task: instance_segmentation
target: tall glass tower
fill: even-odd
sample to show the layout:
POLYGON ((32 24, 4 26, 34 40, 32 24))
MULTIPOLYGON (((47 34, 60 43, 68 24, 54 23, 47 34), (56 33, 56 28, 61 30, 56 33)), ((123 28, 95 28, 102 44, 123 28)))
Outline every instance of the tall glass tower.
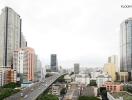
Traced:
POLYGON ((132 18, 128 18, 130 19, 127 19, 123 22, 121 23, 120 28, 120 71, 123 72, 128 72, 129 74, 128 78, 131 79, 131 75, 132 65, 132 18))
POLYGON ((21 19, 19 15, 11 8, 7 7, 6 6, 3 10, 2 8, 2 12, 0 16, 0 66, 8 66, 10 67, 12 65, 13 61, 13 51, 18 48, 23 47, 24 43, 22 43, 27 41, 24 41, 24 36, 22 35, 21 28, 21 19))
POLYGON ((57 55, 55 54, 51 54, 51 70, 57 72, 58 70, 57 55))

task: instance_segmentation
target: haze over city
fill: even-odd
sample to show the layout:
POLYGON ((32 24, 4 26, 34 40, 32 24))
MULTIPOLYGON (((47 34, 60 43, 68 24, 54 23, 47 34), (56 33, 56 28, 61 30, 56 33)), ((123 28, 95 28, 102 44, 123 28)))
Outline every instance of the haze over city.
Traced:
POLYGON ((131 4, 132 2, 131 0, 108 0, 110 1, 102 0, 66 0, 67 1, 61 0, 0 0, 0 9, 5 8, 3 7, 8 6, 12 8, 21 15, 22 21, 22 31, 26 38, 28 42, 28 46, 34 47, 36 51, 44 65, 49 64, 50 58, 50 54, 54 53, 57 54, 59 65, 62 65, 64 67, 73 67, 74 62, 80 63, 84 67, 101 67, 106 61, 108 56, 119 53, 119 33, 120 23, 124 20, 132 16, 131 11, 132 11, 131 7, 130 9, 121 8, 121 5, 127 4, 131 4))

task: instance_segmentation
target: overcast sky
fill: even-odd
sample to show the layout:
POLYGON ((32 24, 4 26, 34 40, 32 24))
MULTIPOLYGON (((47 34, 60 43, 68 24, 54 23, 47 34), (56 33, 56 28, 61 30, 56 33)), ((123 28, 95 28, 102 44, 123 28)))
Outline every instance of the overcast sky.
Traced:
POLYGON ((123 20, 127 18, 132 17, 132 8, 121 8, 121 5, 127 4, 132 5, 132 0, 0 0, 0 10, 6 6, 13 8, 21 17, 23 21, 22 22, 22 31, 25 37, 28 42, 28 46, 33 47, 40 58, 44 65, 50 63, 50 54, 55 53, 57 54, 59 64, 66 68, 74 67, 73 66, 74 63, 80 63, 84 67, 102 67, 107 61, 107 57, 119 53, 119 30, 120 24, 123 20))

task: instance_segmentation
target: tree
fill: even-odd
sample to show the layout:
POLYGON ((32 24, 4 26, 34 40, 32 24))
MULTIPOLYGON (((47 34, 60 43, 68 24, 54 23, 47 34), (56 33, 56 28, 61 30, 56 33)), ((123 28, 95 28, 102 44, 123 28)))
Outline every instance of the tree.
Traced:
POLYGON ((97 80, 90 80, 90 84, 88 85, 93 86, 97 86, 96 81, 97 80))
POLYGON ((10 88, 1 88, 0 91, 0 100, 2 100, 7 97, 10 96, 15 93, 19 92, 21 90, 18 90, 10 88))
POLYGON ((61 96, 62 95, 66 94, 66 88, 62 88, 60 92, 61 96))
POLYGON ((100 93, 100 88, 98 88, 97 90, 97 94, 99 97, 100 93))
POLYGON ((64 82, 65 82, 64 75, 60 77, 56 80, 61 83, 64 82))
POLYGON ((74 73, 75 72, 71 72, 70 75, 73 75, 74 73))
POLYGON ((124 91, 128 91, 128 92, 132 93, 132 86, 126 85, 124 85, 123 88, 124 91))
POLYGON ((45 94, 47 95, 43 95, 36 100, 59 100, 58 97, 51 94, 45 94))
POLYGON ((44 76, 47 77, 49 77, 53 75, 48 73, 44 76))
POLYGON ((51 72, 51 69, 46 69, 46 72, 51 72))
POLYGON ((21 85, 13 82, 6 84, 2 87, 5 88, 12 88, 13 89, 17 87, 21 87, 19 86, 21 85))
POLYGON ((107 97, 107 91, 105 90, 103 90, 101 94, 106 97, 107 97))

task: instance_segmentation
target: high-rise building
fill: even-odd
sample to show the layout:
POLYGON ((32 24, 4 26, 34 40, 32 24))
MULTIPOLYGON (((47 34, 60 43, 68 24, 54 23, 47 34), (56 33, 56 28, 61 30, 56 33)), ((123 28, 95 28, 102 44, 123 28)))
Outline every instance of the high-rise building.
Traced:
POLYGON ((104 64, 104 72, 111 76, 113 81, 117 80, 116 79, 116 69, 115 64, 111 63, 106 63, 108 64, 104 64))
POLYGON ((58 71, 58 67, 57 56, 56 54, 51 54, 51 71, 53 71, 57 72, 58 71))
POLYGON ((26 41, 24 36, 21 32, 20 39, 20 47, 23 48, 27 47, 27 41, 26 41))
POLYGON ((2 12, 0 16, 0 66, 12 66, 13 61, 12 56, 13 58, 13 51, 18 48, 23 47, 24 47, 26 42, 23 35, 21 31, 21 22, 22 22, 20 17, 12 8, 6 7, 3 10, 2 8, 2 12))
POLYGON ((76 63, 74 65, 74 72, 75 74, 79 74, 79 65, 80 64, 76 63))
POLYGON ((39 82, 42 78, 41 74, 42 66, 41 62, 38 58, 37 60, 37 79, 39 82))
POLYGON ((118 71, 118 59, 117 55, 113 55, 109 57, 108 58, 108 63, 110 63, 115 64, 116 70, 117 73, 118 71))
POLYGON ((13 56, 13 69, 16 69, 17 73, 17 76, 18 80, 16 81, 20 81, 24 83, 27 82, 34 81, 34 75, 35 77, 34 72, 35 72, 34 69, 36 67, 35 64, 35 53, 34 49, 27 47, 26 48, 18 49, 14 51, 13 56))
POLYGON ((117 64, 118 62, 117 55, 113 55, 109 57, 108 58, 108 63, 110 63, 117 64))
POLYGON ((34 77, 35 81, 40 81, 41 79, 41 69, 42 65, 41 67, 41 61, 39 59, 38 55, 35 55, 35 60, 34 73, 34 77))
POLYGON ((131 76, 132 64, 132 18, 129 18, 127 19, 121 23, 120 28, 120 71, 123 72, 128 72, 128 80, 131 80, 131 76))

